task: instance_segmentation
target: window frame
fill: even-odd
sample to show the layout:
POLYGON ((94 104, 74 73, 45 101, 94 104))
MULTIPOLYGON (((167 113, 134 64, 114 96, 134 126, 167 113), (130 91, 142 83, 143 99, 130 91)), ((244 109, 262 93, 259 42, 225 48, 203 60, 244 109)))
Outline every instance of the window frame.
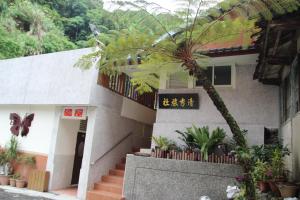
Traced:
MULTIPOLYGON (((212 67, 212 82, 213 86, 219 88, 217 87, 224 88, 235 88, 236 84, 236 65, 233 63, 216 63, 214 64, 213 64, 207 66, 212 67), (231 68, 231 84, 225 85, 215 85, 214 82, 214 75, 215 67, 220 67, 222 66, 230 66, 231 68)), ((196 79, 194 79, 193 82, 194 88, 201 88, 204 86, 197 86, 196 83, 196 79)))

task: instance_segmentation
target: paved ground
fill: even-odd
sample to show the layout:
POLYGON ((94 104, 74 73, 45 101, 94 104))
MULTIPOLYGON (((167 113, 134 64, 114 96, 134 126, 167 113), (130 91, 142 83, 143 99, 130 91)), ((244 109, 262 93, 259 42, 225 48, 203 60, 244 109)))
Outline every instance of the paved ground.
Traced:
POLYGON ((27 196, 20 194, 13 193, 7 192, 6 192, 2 189, 0 189, 0 200, 51 200, 46 198, 41 197, 27 196))

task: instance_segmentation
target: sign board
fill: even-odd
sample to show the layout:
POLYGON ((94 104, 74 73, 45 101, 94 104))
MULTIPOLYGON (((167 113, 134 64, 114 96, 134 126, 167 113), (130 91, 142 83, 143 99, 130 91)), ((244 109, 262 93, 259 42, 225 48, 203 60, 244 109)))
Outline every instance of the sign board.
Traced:
POLYGON ((87 116, 87 108, 85 107, 64 107, 62 113, 62 118, 67 119, 72 119, 85 120, 87 116))
POLYGON ((159 109, 199 109, 199 94, 197 93, 187 93, 183 94, 159 94, 159 109))

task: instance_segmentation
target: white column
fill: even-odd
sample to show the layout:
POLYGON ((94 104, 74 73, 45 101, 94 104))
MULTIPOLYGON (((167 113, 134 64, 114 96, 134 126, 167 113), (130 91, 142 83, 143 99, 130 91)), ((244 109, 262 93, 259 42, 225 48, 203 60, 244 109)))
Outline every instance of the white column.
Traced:
POLYGON ((81 166, 79 182, 78 187, 77 197, 81 200, 85 200, 87 192, 90 188, 89 177, 91 165, 90 166, 91 160, 93 141, 95 131, 94 130, 96 120, 96 107, 90 107, 89 106, 87 115, 88 117, 88 122, 87 126, 85 144, 84 153, 82 161, 82 166, 81 166))

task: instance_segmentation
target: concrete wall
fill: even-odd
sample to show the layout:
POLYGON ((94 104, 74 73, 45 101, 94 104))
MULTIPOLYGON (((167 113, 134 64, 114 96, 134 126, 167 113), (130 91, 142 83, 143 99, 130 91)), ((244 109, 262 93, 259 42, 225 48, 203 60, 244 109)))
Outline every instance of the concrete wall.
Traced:
POLYGON ((58 130, 55 143, 54 157, 51 171, 56 173, 51 173, 50 182, 50 190, 62 189, 70 186, 72 177, 74 159, 76 142, 77 138, 77 135, 79 128, 80 121, 78 120, 60 119, 58 130))
POLYGON ((89 115, 88 127, 86 137, 86 144, 80 178, 78 196, 81 200, 86 196, 85 188, 91 188, 94 182, 99 181, 101 176, 108 173, 109 169, 114 168, 117 163, 121 161, 121 158, 125 156, 131 149, 134 146, 150 147, 152 127, 128 118, 122 117, 121 114, 123 103, 123 97, 117 94, 113 93, 109 90, 98 85, 94 85, 92 89, 91 98, 91 104, 96 106, 89 108, 88 117, 89 115), (99 161, 98 158, 102 156, 121 140, 130 133, 132 133, 132 136, 126 138, 122 143, 118 145, 102 158, 99 161))
POLYGON ((128 200, 153 200, 157 199, 170 200, 198 200, 202 196, 208 196, 213 200, 226 200, 226 189, 228 185, 235 185, 235 177, 242 174, 241 166, 224 164, 217 164, 200 162, 172 160, 152 158, 140 157, 128 154, 126 162, 125 179, 123 195, 128 200))
POLYGON ((80 50, 75 50, 41 55, 17 58, 5 60, 0 60, 0 97, 0 104, 65 104, 88 104, 91 90, 91 85, 97 82, 92 82, 93 74, 99 74, 95 68, 82 71, 81 69, 73 67, 80 57, 85 54, 91 52, 91 49, 78 49, 80 50))
POLYGON ((156 116, 156 112, 154 110, 142 105, 135 102, 129 99, 124 97, 123 99, 123 103, 122 107, 121 116, 138 121, 146 124, 153 125, 155 121, 156 116))
POLYGON ((10 127, 11 127, 9 117, 10 113, 14 112, 19 114, 23 118, 26 113, 34 113, 35 115, 29 133, 27 137, 19 137, 20 146, 20 150, 41 154, 48 155, 50 142, 53 131, 52 133, 55 117, 55 107, 49 105, 45 106, 41 106, 35 105, 36 106, 24 105, 0 105, 0 145, 3 147, 9 140, 11 136, 10 127))
MULTIPOLYGON (((250 144, 262 144, 264 141, 264 127, 275 128, 279 128, 279 88, 276 86, 264 85, 252 79, 255 68, 255 64, 247 65, 237 65, 236 67, 236 81, 235 88, 231 87, 216 87, 217 90, 227 106, 229 110, 238 122, 241 128, 248 130, 248 140, 250 144)), ((174 110, 158 109, 153 131, 154 135, 164 135, 180 143, 178 140, 178 134, 175 133, 175 130, 183 130, 187 127, 191 127, 192 123, 198 126, 208 126, 214 128, 218 126, 223 128, 227 131, 228 135, 231 135, 229 128, 220 114, 206 93, 202 88, 196 88, 192 89, 167 89, 158 91, 161 93, 198 93, 200 98, 200 110, 174 110)))
POLYGON ((298 113, 291 119, 290 119, 282 125, 281 129, 281 133, 283 140, 283 145, 288 147, 291 152, 291 154, 290 155, 286 157, 285 162, 286 168, 291 172, 290 177, 290 179, 299 181, 300 179, 300 146, 299 148, 300 137, 299 133, 300 127, 300 113, 298 113))

